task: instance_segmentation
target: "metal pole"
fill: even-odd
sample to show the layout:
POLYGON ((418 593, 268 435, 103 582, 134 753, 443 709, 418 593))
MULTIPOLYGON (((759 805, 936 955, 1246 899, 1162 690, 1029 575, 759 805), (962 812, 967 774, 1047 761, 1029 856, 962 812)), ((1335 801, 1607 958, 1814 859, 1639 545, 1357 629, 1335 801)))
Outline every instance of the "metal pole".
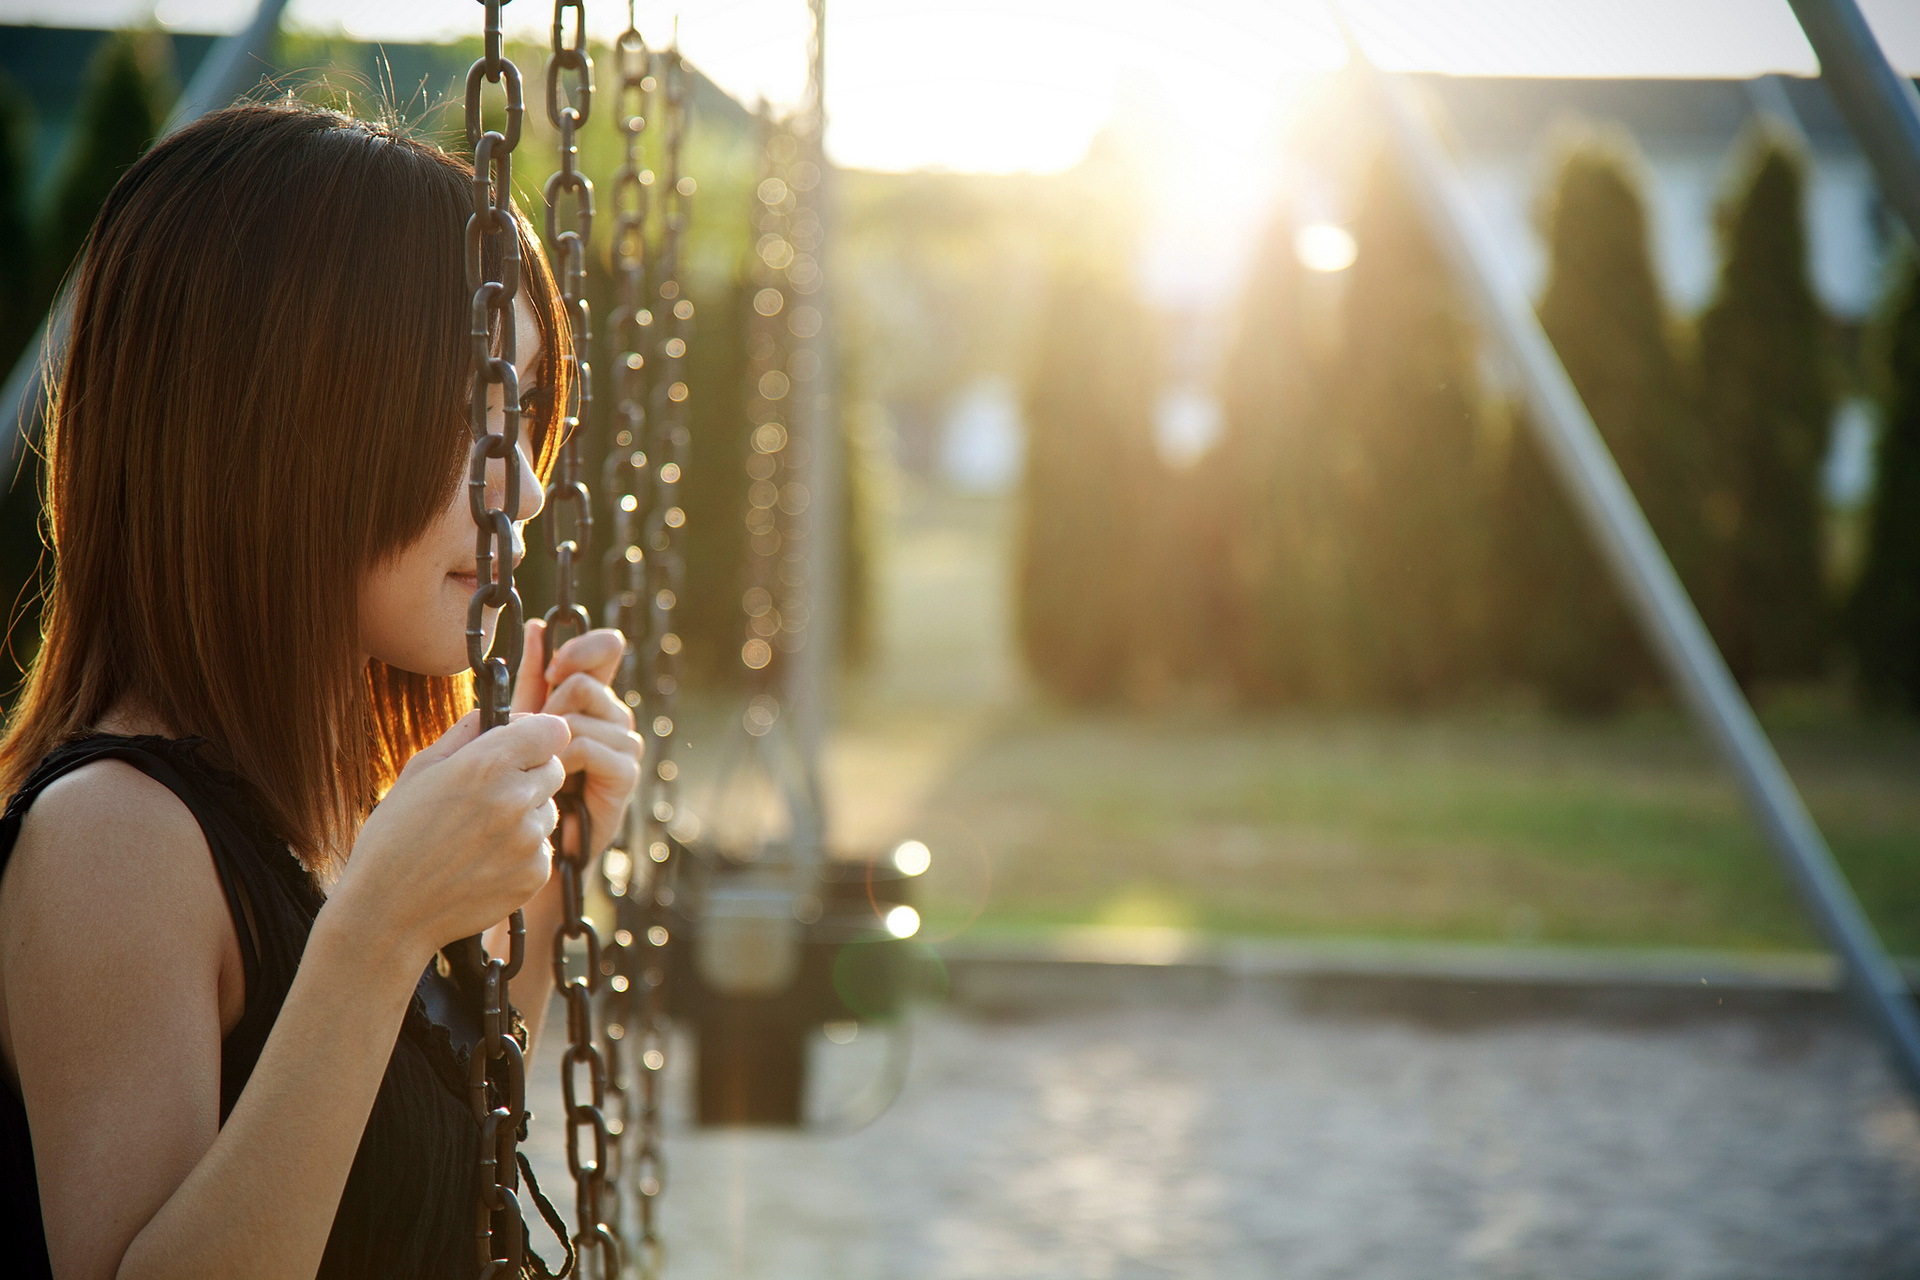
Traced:
POLYGON ((844 490, 843 427, 838 414, 830 252, 833 184, 825 153, 825 0, 810 0, 813 27, 809 50, 808 98, 803 110, 807 159, 817 167, 818 179, 806 202, 818 218, 818 243, 813 252, 820 267, 819 287, 806 299, 818 314, 818 331, 802 344, 815 355, 812 376, 796 402, 802 439, 807 442, 806 477, 809 493, 806 519, 808 592, 805 641, 796 655, 790 691, 797 740, 814 783, 817 830, 808 837, 818 845, 824 842, 827 826, 823 789, 817 782, 830 717, 839 653, 839 618, 843 569, 841 508, 844 490))
MULTIPOLYGON (((277 29, 287 0, 261 0, 252 20, 239 31, 217 42, 206 54, 173 107, 160 133, 163 138, 209 111, 227 105, 258 81, 257 61, 277 29)), ((23 439, 30 437, 44 398, 44 382, 67 338, 68 298, 64 285, 47 317, 0 387, 0 455, 6 458, 9 483, 17 471, 23 439)))
POLYGON ((1911 82, 1892 69, 1854 0, 1789 0, 1803 31, 1819 59, 1822 78, 1876 174, 1882 195, 1898 210, 1914 243, 1920 246, 1920 96, 1911 82))
POLYGON ((1811 145, 1800 117, 1786 90, 1783 77, 1777 74, 1766 74, 1747 80, 1744 85, 1744 91, 1750 111, 1757 119, 1771 121, 1775 127, 1787 131, 1798 146, 1811 154, 1811 145))
POLYGON ((1690 709, 1733 771, 1750 807, 1816 925, 1842 959, 1853 991, 1883 1039, 1896 1070, 1908 1087, 1920 1094, 1920 1023, 1904 979, 1885 950, 1647 522, 1520 286, 1505 272, 1498 246, 1477 216, 1464 185, 1400 83, 1390 81, 1372 66, 1349 38, 1350 56, 1382 104, 1393 142, 1431 229, 1487 329, 1517 365, 1537 436, 1690 709))

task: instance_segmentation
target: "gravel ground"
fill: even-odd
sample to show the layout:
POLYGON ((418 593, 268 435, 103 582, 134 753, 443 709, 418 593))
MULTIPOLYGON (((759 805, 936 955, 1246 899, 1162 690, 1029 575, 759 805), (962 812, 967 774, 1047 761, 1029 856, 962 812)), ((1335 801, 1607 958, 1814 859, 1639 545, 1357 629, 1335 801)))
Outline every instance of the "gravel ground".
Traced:
MULTIPOLYGON (((673 1280, 1155 1280, 1539 1278, 1543 1280, 1811 1280, 1920 1276, 1920 1122, 1866 1038, 1841 1016, 1799 1009, 1637 1022, 1539 1014, 1443 1024, 1376 1011, 1360 1016, 1262 988, 1207 1000, 1018 1015, 946 1007, 916 1020, 911 1071, 899 1101, 873 1124, 847 1136, 686 1132, 672 1139, 665 1216, 673 1280)), ((538 1125, 534 1161, 565 1213, 571 1206, 554 1124, 538 1125)), ((552 1043, 536 1065, 535 1112, 559 1115, 552 1043)), ((844 1076, 872 1066, 872 1034, 832 1051, 844 1076)))

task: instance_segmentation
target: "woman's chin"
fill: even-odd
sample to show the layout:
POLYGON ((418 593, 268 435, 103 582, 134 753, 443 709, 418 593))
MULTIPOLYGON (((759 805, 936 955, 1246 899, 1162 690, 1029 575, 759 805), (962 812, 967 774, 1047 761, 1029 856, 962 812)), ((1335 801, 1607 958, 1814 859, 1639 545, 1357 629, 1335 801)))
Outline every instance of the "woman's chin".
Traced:
POLYGON ((468 675, 470 671, 463 654, 457 658, 443 658, 439 655, 409 655, 390 657, 374 654, 374 658, 388 668, 396 672, 425 677, 454 677, 468 675))

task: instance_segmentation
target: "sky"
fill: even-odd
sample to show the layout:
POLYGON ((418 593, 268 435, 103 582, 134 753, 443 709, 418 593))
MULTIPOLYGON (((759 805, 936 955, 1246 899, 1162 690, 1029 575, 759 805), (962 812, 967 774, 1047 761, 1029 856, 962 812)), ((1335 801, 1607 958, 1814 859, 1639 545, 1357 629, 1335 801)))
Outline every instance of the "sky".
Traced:
MULTIPOLYGON (((1075 164, 1100 126, 1118 117, 1130 121, 1156 167, 1141 275, 1151 295, 1174 305, 1230 290, 1287 174, 1280 139, 1290 110, 1346 57, 1327 0, 828 0, 828 150, 842 166, 888 170, 936 168, 965 172, 1054 172, 1075 164)), ((1541 76, 1749 76, 1770 72, 1813 74, 1818 68, 1785 0, 1339 0, 1368 55, 1388 69, 1541 76)), ((793 102, 804 84, 807 0, 637 0, 639 26, 652 44, 677 36, 691 61, 742 101, 793 102)), ((475 0, 289 0, 288 26, 369 40, 432 41, 479 33, 481 10, 475 0)), ((110 27, 151 21, 186 31, 232 31, 253 11, 255 0, 0 0, 0 21, 110 27)), ((1920 0, 1861 0, 1895 64, 1920 71, 1920 0)), ((545 42, 552 4, 517 0, 505 9, 510 32, 545 42)), ((590 30, 605 41, 625 26, 625 3, 587 0, 590 30)))
MULTIPOLYGON (((1338 68, 1344 56, 1325 0, 828 0, 830 146, 843 165, 899 170, 931 166, 963 171, 1051 171, 1073 164, 1130 85, 1157 84, 1180 126, 1242 156, 1267 146, 1276 119, 1318 74, 1338 68)), ((1601 76, 1743 76, 1772 71, 1813 73, 1815 62, 1784 0, 1344 0, 1365 48, 1384 67, 1464 73, 1601 76)), ((737 97, 792 101, 802 84, 806 0, 638 0, 639 22, 652 41, 665 41, 676 22, 688 57, 737 97)), ((369 39, 436 40, 478 30, 479 6, 472 0, 290 0, 289 25, 369 39)), ((149 20, 192 32, 231 30, 252 10, 254 0, 0 0, 0 21, 112 26, 149 20)), ((1920 70, 1920 2, 1865 0, 1864 8, 1896 63, 1920 70)), ((510 29, 543 40, 551 9, 539 0, 518 0, 506 9, 510 29)), ((624 26, 625 6, 588 0, 590 26, 603 39, 624 26)))

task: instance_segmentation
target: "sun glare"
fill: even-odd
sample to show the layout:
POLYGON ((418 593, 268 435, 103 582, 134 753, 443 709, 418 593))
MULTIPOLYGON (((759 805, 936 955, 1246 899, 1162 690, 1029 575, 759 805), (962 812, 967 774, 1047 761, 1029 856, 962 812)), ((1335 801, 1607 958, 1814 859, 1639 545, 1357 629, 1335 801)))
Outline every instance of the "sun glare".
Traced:
POLYGON ((1352 234, 1343 227, 1328 223, 1315 223, 1300 227, 1295 233, 1294 244, 1296 257, 1303 266, 1312 271, 1328 273, 1343 271, 1352 265, 1357 258, 1358 246, 1352 234))

